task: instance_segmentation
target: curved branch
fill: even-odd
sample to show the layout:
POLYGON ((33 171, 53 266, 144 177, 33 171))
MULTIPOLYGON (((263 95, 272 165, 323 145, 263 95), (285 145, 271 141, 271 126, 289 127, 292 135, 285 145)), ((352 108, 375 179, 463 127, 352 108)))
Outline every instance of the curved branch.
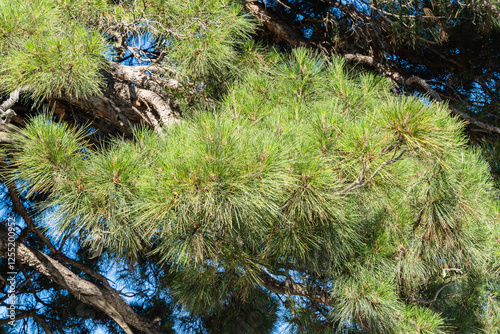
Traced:
POLYGON ((439 288, 432 299, 426 299, 426 300, 413 297, 412 296, 412 301, 415 302, 422 304, 431 304, 436 301, 439 295, 442 291, 445 288, 456 283, 452 280, 450 281, 439 288))
POLYGON ((139 88, 136 88, 135 91, 137 97, 143 100, 149 104, 153 106, 159 115, 163 125, 168 126, 172 124, 178 123, 179 121, 175 116, 173 110, 172 110, 168 100, 166 101, 157 94, 155 92, 139 88))
MULTIPOLYGON (((451 106, 448 106, 449 110, 455 115, 461 118, 469 123, 473 124, 479 127, 495 133, 500 133, 500 128, 480 121, 461 111, 451 106)), ((424 79, 414 76, 406 80, 406 84, 409 85, 416 83, 418 84, 425 90, 438 102, 443 101, 439 94, 433 89, 430 86, 424 79)))
MULTIPOLYGON (((291 25, 283 21, 273 12, 261 3, 256 1, 246 0, 245 9, 253 15, 277 37, 293 46, 302 46, 313 47, 310 41, 306 39, 291 25)), ((392 68, 388 64, 384 64, 378 61, 375 57, 363 55, 358 53, 347 53, 342 55, 348 62, 362 63, 374 67, 379 74, 390 79, 399 86, 409 86, 413 84, 417 84, 423 88, 432 98, 438 102, 443 100, 439 94, 423 79, 416 76, 413 76, 407 79, 392 68)), ((500 133, 500 128, 483 122, 473 117, 468 114, 450 106, 451 113, 470 123, 487 130, 496 133, 500 133)), ((487 0, 482 0, 483 4, 500 19, 500 10, 487 0)), ((349 5, 344 5, 341 1, 329 0, 328 3, 345 11, 349 11, 349 5)))
POLYGON ((14 91, 10 93, 9 98, 3 102, 0 106, 0 124, 7 124, 11 122, 12 117, 16 115, 16 114, 11 108, 19 101, 20 95, 23 92, 28 90, 28 87, 19 87, 14 90, 14 91))
MULTIPOLYGON (((416 83, 422 87, 432 98, 438 102, 444 101, 439 94, 422 78, 415 76, 406 79, 398 73, 387 66, 384 66, 373 57, 359 54, 345 54, 344 57, 349 61, 362 63, 376 68, 377 72, 385 77, 386 77, 403 86, 409 86, 416 83)), ((448 106, 451 113, 474 125, 495 133, 500 133, 500 128, 480 121, 464 112, 461 111, 451 106, 448 106)))
POLYGON ((153 72, 162 71, 162 69, 155 66, 128 66, 110 62, 109 65, 113 77, 123 80, 145 89, 150 90, 159 95, 165 94, 165 88, 176 89, 180 87, 180 84, 177 80, 169 78, 163 78, 153 74, 153 72))

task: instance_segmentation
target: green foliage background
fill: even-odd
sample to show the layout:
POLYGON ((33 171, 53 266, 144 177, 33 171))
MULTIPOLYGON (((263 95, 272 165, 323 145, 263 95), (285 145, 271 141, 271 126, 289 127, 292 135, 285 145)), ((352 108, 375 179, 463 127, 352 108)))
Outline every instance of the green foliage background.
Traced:
POLYGON ((107 52, 108 29, 113 20, 134 21, 138 12, 155 17, 145 25, 136 24, 136 33, 150 32, 156 49, 167 54, 160 66, 181 81, 185 90, 176 93, 187 117, 159 134, 138 126, 132 138, 113 138, 94 146, 86 141, 87 131, 56 122, 50 113, 32 118, 9 148, 10 182, 21 184, 29 197, 45 196, 37 211, 56 224, 60 236, 80 236, 88 247, 139 268, 146 257, 161 268, 159 289, 188 311, 184 326, 195 320, 220 332, 271 332, 276 324, 279 304, 286 306, 285 318, 300 332, 331 332, 416 333, 446 333, 460 330, 494 332, 500 323, 497 300, 499 259, 498 193, 491 180, 490 167, 479 151, 467 146, 462 122, 450 115, 446 105, 431 103, 425 98, 393 96, 388 81, 370 74, 352 72, 341 59, 327 59, 300 47, 284 54, 250 41, 257 23, 241 12, 241 5, 219 1, 151 2, 147 6, 124 1, 119 6, 103 1, 64 1, 35 0, 0 2, 0 89, 6 94, 19 87, 29 87, 35 101, 68 95, 81 99, 100 92, 108 60, 118 55, 107 52), (293 278, 309 290, 325 292, 331 300, 326 304, 317 300, 270 294, 268 277, 293 278), (260 320, 242 329, 241 317, 257 314, 260 320))
MULTIPOLYGON (((467 148, 460 121, 450 116, 445 105, 428 104, 411 97, 393 97, 385 80, 368 74, 357 75, 347 70, 341 60, 329 61, 300 48, 267 67, 250 71, 229 90, 216 113, 201 112, 158 135, 138 127, 133 140, 115 139, 96 149, 84 144, 84 133, 53 122, 48 115, 32 119, 13 147, 16 174, 12 178, 26 180, 26 191, 49 194, 42 206, 58 224, 61 233, 80 233, 94 248, 104 241, 106 251, 133 262, 145 252, 170 268, 168 286, 174 298, 192 312, 209 318, 226 311, 218 303, 234 296, 255 306, 260 303, 248 299, 259 291, 265 271, 281 275, 290 270, 311 278, 305 283, 326 288, 333 298, 325 319, 311 317, 312 301, 296 304, 289 320, 305 331, 331 327, 350 329, 357 322, 377 333, 400 332, 418 325, 423 333, 440 333, 463 319, 454 311, 459 306, 444 297, 430 308, 413 303, 418 299, 432 298, 435 289, 452 279, 455 283, 443 291, 443 295, 458 294, 473 304, 495 293, 493 268, 496 264, 496 224, 493 204, 495 193, 489 174, 489 166, 476 150, 467 148), (465 288, 470 285, 483 288, 470 291, 465 288), (459 267, 462 274, 446 270, 459 267)), ((493 321, 496 299, 490 296, 486 306, 475 308, 477 322, 493 321)), ((269 329, 275 318, 263 322, 269 329)))

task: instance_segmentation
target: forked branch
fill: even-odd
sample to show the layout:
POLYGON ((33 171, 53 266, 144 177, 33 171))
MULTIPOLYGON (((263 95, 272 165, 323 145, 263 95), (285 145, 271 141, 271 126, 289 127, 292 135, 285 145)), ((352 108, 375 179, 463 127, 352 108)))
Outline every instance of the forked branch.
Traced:
POLYGON ((366 187, 382 169, 385 166, 390 165, 402 159, 404 154, 408 150, 403 150, 397 155, 397 151, 395 151, 393 157, 389 160, 385 161, 372 173, 368 179, 365 179, 365 171, 366 167, 364 165, 362 171, 356 180, 345 188, 337 193, 341 195, 346 194, 358 189, 366 187))

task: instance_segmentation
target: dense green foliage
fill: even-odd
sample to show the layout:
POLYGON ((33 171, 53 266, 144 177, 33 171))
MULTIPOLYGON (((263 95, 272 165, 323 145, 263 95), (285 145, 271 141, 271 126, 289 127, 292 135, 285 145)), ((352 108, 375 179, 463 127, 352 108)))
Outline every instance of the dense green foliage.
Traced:
MULTIPOLYGON (((291 270, 306 279, 306 285, 322 286, 333 296, 327 316, 313 320, 315 301, 293 303, 289 320, 309 330, 332 326, 350 327, 357 322, 374 332, 399 332, 417 325, 431 333, 437 333, 463 320, 457 310, 465 306, 477 313, 473 325, 490 320, 487 310, 498 302, 493 299, 481 307, 481 300, 494 293, 488 285, 494 260, 496 228, 491 204, 494 195, 487 165, 476 151, 466 147, 461 122, 449 116, 445 107, 390 95, 386 81, 368 74, 356 75, 347 71, 341 60, 331 62, 297 48, 290 58, 282 58, 269 68, 251 72, 231 89, 216 113, 202 113, 164 131, 160 136, 148 130, 138 129, 133 140, 114 139, 96 150, 84 144, 83 135, 44 117, 33 118, 14 148, 15 178, 26 180, 27 191, 48 193, 48 199, 41 204, 57 222, 61 233, 80 233, 91 246, 104 242, 106 251, 133 261, 147 253, 170 268, 167 285, 173 297, 195 315, 220 314, 222 305, 234 296, 258 309, 275 307, 261 286, 267 273, 282 275, 291 270), (451 279, 455 283, 441 293, 439 307, 418 306, 415 298, 426 299, 451 279), (252 301, 256 293, 263 294, 261 302, 252 301), (466 304, 456 304, 457 299, 466 299, 466 304), (471 285, 477 287, 472 292, 464 288, 471 285), (450 294, 464 295, 448 300, 450 294), (460 274, 448 270, 460 268, 460 274)), ((262 323, 270 327, 274 319, 262 323)))
POLYGON ((31 87, 34 98, 59 97, 66 94, 73 95, 77 98, 93 93, 99 92, 102 78, 97 72, 105 66, 103 55, 105 51, 105 44, 103 38, 79 25, 68 25, 64 16, 54 5, 52 1, 41 0, 33 2, 13 1, 5 1, 0 3, 0 30, 3 35, 0 39, 0 52, 2 59, 0 66, 0 88, 3 93, 9 93, 20 86, 31 87))
MULTIPOLYGON (((258 20, 244 11, 245 1, 193 1, 15 0, 0 2, 0 91, 2 99, 20 87, 33 114, 16 123, 21 128, 1 148, 6 160, 0 175, 10 188, 18 188, 41 230, 58 246, 55 252, 33 226, 20 233, 23 243, 55 258, 83 279, 102 287, 104 281, 85 267, 105 275, 113 264, 122 269, 112 275, 136 295, 129 302, 136 313, 159 324, 161 332, 238 333, 273 333, 286 320, 293 331, 305 333, 496 333, 500 327, 498 194, 485 153, 471 146, 462 120, 450 114, 447 102, 434 103, 428 96, 404 94, 404 87, 386 78, 350 67, 343 58, 324 51, 329 44, 338 55, 369 50, 373 57, 411 51, 415 57, 427 57, 429 42, 434 48, 465 49, 459 37, 477 14, 477 26, 471 35, 483 31, 494 53, 498 23, 490 13, 468 1, 381 1, 375 6, 392 15, 379 49, 372 47, 370 34, 356 35, 371 2, 356 1, 332 11, 331 3, 290 1, 288 11, 271 1, 268 6, 292 26, 331 15, 339 20, 301 26, 301 33, 319 48, 295 47, 292 38, 272 48, 273 40, 259 31, 258 20), (128 120, 134 132, 116 136, 94 135, 102 109, 81 122, 92 99, 108 102, 124 118, 127 102, 138 112, 155 109, 147 98, 120 97, 118 86, 151 92, 181 110, 178 122, 152 131, 152 124, 137 116, 128 120), (148 66, 139 79, 149 82, 143 86, 115 69, 119 64, 148 66), (59 255, 69 253, 82 267, 59 255), (160 86, 170 79, 176 79, 176 86, 160 86), (57 116, 49 108, 59 103, 57 116)), ((73 291, 65 292, 33 267, 23 274, 31 292, 38 289, 49 296, 42 304, 38 295, 22 298, 23 306, 50 305, 45 311, 32 308, 54 332, 92 332, 92 328, 73 291)), ((383 70, 398 68, 439 81, 450 74, 449 68, 420 67, 399 56, 387 57, 383 70)), ((447 93, 462 81, 460 96, 473 96, 479 67, 486 67, 485 76, 496 77, 496 67, 482 63, 438 92, 447 93)), ((125 328, 104 312, 91 307, 92 321, 114 334, 125 328)), ((372 21, 374 25, 386 20, 379 13, 372 21)), ((456 63, 471 55, 460 51, 456 63)), ((40 320, 34 317, 33 327, 41 331, 40 320)), ((491 98, 485 111, 495 103, 491 98)))

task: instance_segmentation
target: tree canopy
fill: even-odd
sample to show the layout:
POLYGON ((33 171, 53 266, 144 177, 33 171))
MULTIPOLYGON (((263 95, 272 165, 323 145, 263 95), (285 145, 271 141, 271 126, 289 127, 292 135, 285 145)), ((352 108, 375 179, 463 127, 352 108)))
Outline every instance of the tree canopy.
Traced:
POLYGON ((9 306, 8 221, 16 219, 16 321, 12 327, 8 315, 1 321, 7 333, 91 333, 100 328, 112 333, 273 333, 287 326, 291 332, 394 333, 495 333, 500 325, 498 191, 495 185, 496 119, 499 10, 490 1, 201 1, 14 0, 0 3, 0 93, 2 170, 4 213, 0 242, 3 291, 2 306, 9 306))

